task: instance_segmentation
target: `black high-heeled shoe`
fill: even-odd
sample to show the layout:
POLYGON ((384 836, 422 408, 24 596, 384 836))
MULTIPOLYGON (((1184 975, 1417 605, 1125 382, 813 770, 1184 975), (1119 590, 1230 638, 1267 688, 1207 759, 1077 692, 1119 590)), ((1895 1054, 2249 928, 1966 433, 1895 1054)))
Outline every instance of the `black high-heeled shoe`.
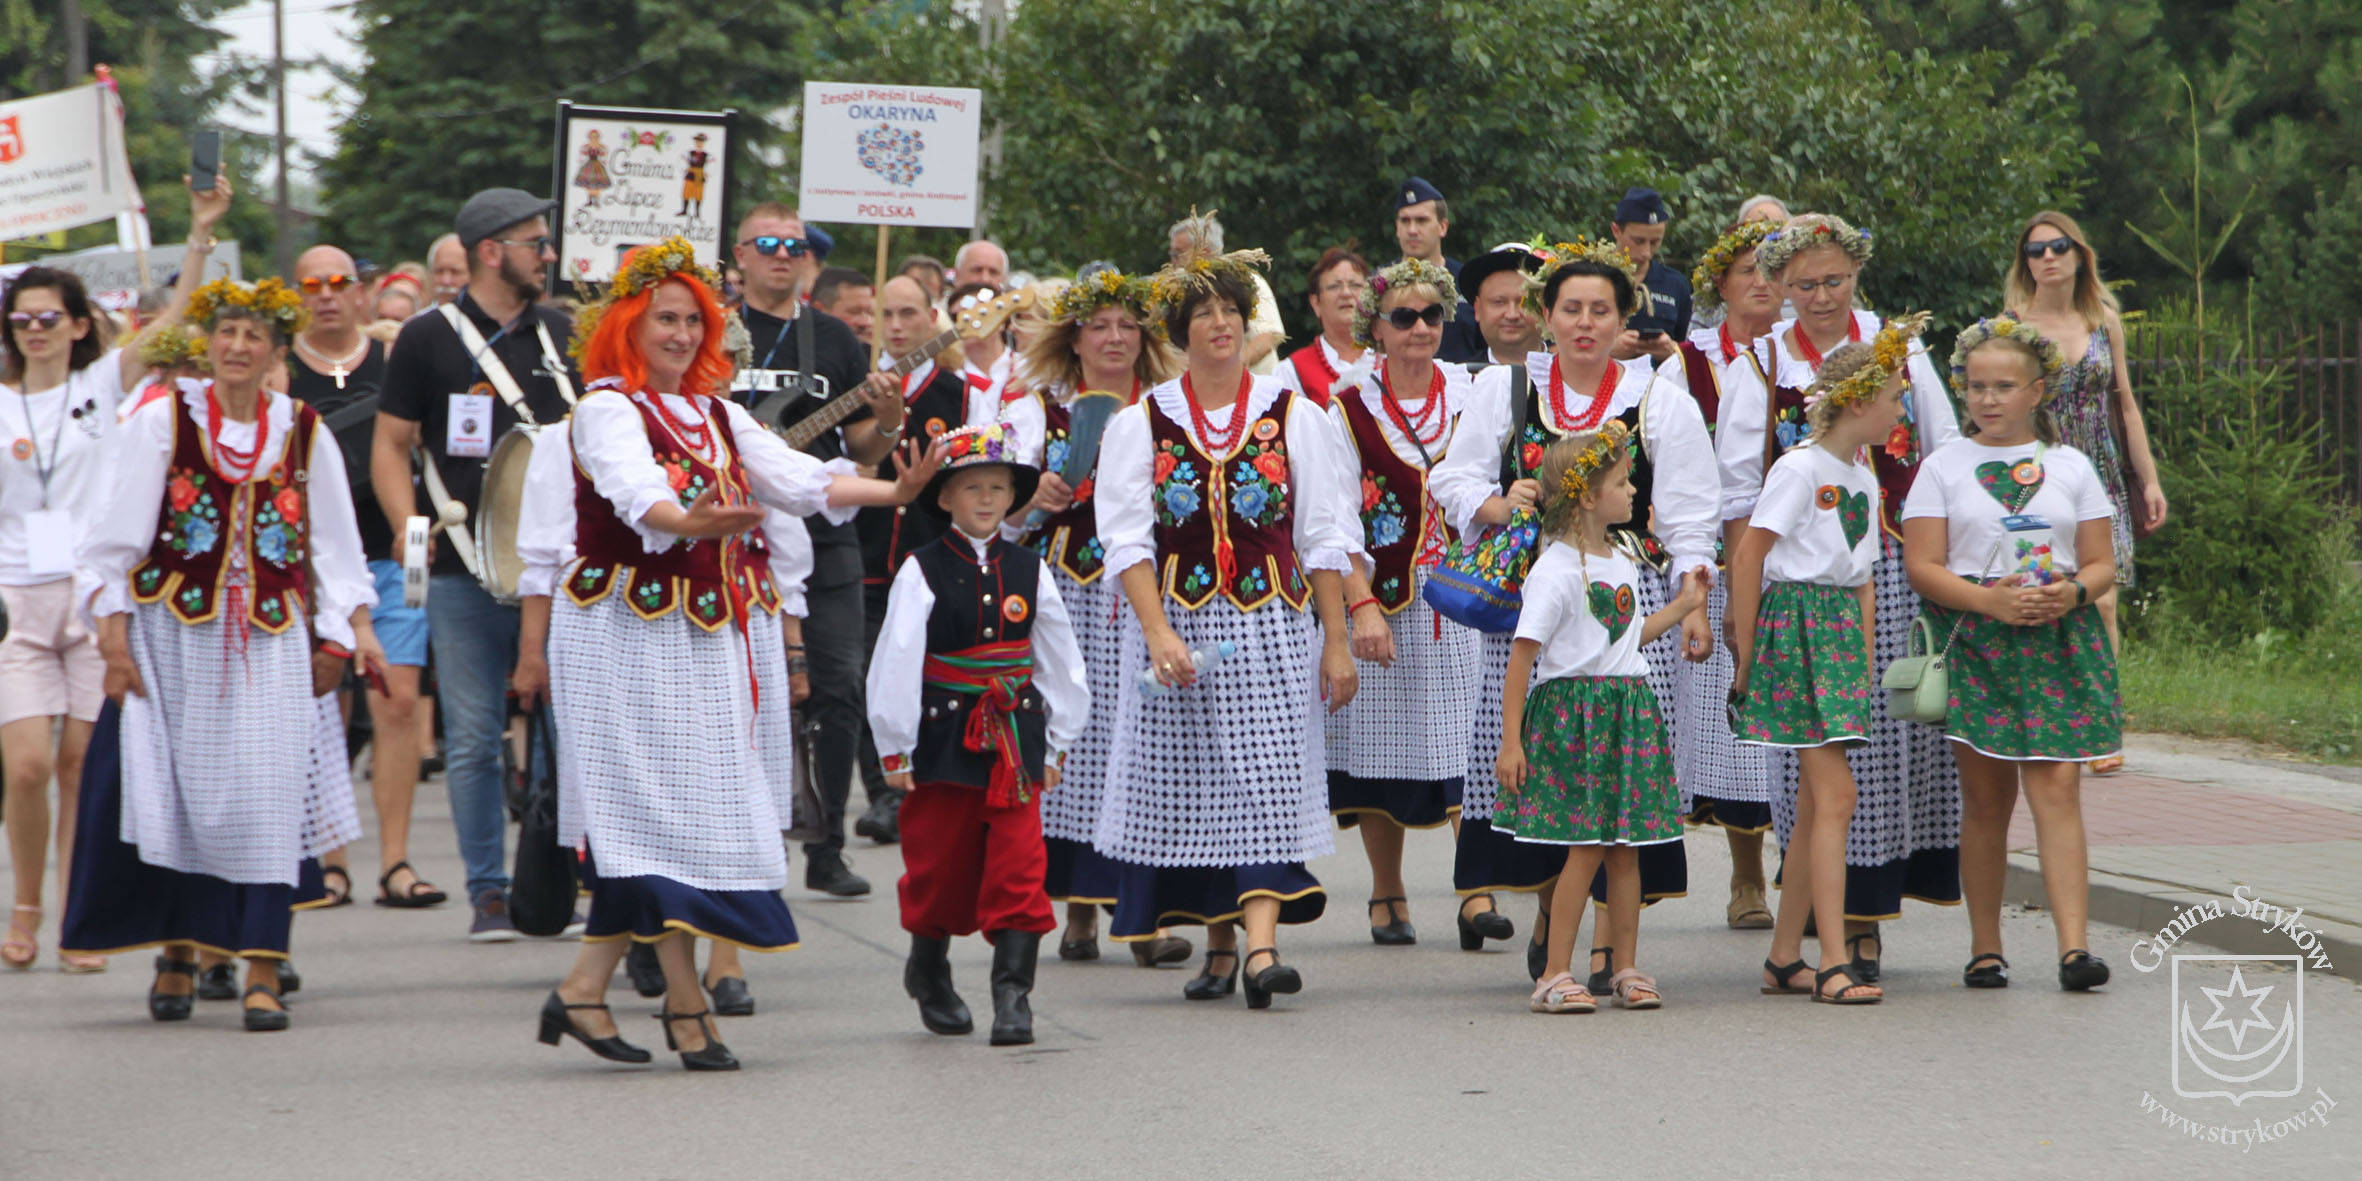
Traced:
MULTIPOLYGON (((194 994, 163 994, 152 984, 148 997, 148 1008, 152 1019, 162 1022, 186 1020, 193 1014, 194 994)), ((155 959, 154 964, 158 980, 168 974, 196 977, 200 966, 195 961, 183 960, 160 954, 155 959)))
POLYGON ((706 986, 714 1013, 723 1016, 753 1016, 757 1007, 746 980, 736 976, 725 976, 710 981, 706 986))
POLYGON ((1489 893, 1471 896, 1463 902, 1458 918, 1459 947, 1464 951, 1478 951, 1486 939, 1501 941, 1511 939, 1515 933, 1514 923, 1499 912, 1493 896, 1489 893), (1472 915, 1465 909, 1467 902, 1481 897, 1494 904, 1492 908, 1472 915))
POLYGON ((653 944, 635 942, 627 949, 624 964, 627 975, 635 991, 644 998, 653 999, 664 995, 667 989, 666 978, 653 944))
POLYGON ((2084 949, 2073 949, 2060 958, 2058 973, 2061 989, 2068 991, 2088 991, 2108 983, 2111 973, 2105 961, 2084 949))
POLYGON ((1227 997, 1234 992, 1239 972, 1239 955, 1235 948, 1209 948, 1206 954, 1206 967, 1201 973, 1185 984, 1182 995, 1188 1000, 1209 1000, 1227 997), (1234 963, 1228 975, 1216 976, 1211 968, 1215 957, 1229 957, 1234 963))
POLYGON ((719 1039, 709 1019, 709 1010, 690 1014, 673 1014, 668 1011, 661 1011, 654 1016, 663 1024, 668 1050, 677 1051, 685 1069, 692 1071, 737 1071, 741 1064, 719 1039), (680 1051, 671 1024, 679 1020, 698 1020, 706 1036, 707 1045, 699 1050, 680 1051))
POLYGON ((570 1010, 589 1010, 608 1011, 608 1006, 603 1003, 569 1004, 554 989, 546 999, 541 1011, 538 1040, 545 1045, 558 1045, 563 1037, 571 1036, 600 1057, 608 1060, 632 1064, 645 1064, 652 1061, 652 1054, 613 1035, 597 1038, 590 1037, 575 1026, 568 1015, 570 1010))
POLYGON ((285 1008, 282 994, 272 987, 260 984, 249 984, 242 999, 250 1000, 260 994, 281 1007, 267 1008, 248 1005, 242 1009, 242 1022, 245 1030, 251 1032, 269 1032, 284 1031, 290 1027, 291 1017, 285 1008))
POLYGON ((1863 983, 1874 984, 1879 982, 1881 975, 1879 958, 1875 956, 1865 958, 1859 954, 1858 945, 1864 941, 1877 942, 1881 956, 1883 952, 1883 943, 1878 925, 1873 923, 1870 932, 1848 936, 1844 940, 1850 962, 1863 983))
POLYGON ((1279 963, 1275 946, 1250 950, 1247 954, 1249 959, 1256 955, 1269 954, 1272 958, 1271 964, 1261 971, 1249 974, 1244 978, 1248 1008, 1260 1010, 1269 1008, 1272 994, 1297 994, 1302 988, 1301 976, 1292 966, 1279 963))
POLYGON ((1402 897, 1371 898, 1366 905, 1370 908, 1384 907, 1389 921, 1383 925, 1371 924, 1370 933, 1374 943, 1385 946, 1407 946, 1416 944, 1415 930, 1407 918, 1395 919, 1394 904, 1399 903, 1407 904, 1407 899, 1402 897))
POLYGON ((1527 949, 1527 966, 1530 978, 1537 983, 1544 977, 1548 957, 1547 946, 1548 912, 1544 911, 1537 914, 1535 931, 1527 949))
POLYGON ((1590 949, 1591 954, 1602 957, 1602 967, 1589 973, 1585 986, 1596 995, 1604 998, 1613 994, 1612 980, 1614 975, 1612 947, 1597 947, 1590 949))

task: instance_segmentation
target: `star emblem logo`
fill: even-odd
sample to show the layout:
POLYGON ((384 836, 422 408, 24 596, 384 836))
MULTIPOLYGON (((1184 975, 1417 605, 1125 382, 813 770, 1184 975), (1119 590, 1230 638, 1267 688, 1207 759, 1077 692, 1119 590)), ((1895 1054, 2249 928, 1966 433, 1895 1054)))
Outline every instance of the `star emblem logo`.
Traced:
POLYGON ((2208 1021, 2199 1028, 2201 1033, 2219 1028, 2228 1031, 2235 1050, 2244 1050, 2244 1037, 2251 1027, 2260 1033, 2269 1034, 2276 1028, 2263 1014, 2262 1005, 2276 987, 2271 985, 2250 988, 2244 980, 2242 968, 2235 967, 2228 986, 2220 989, 2202 987, 2198 990, 2212 1002, 2213 1010, 2208 1021), (2246 1001, 2246 1010, 2234 1018, 2232 1010, 2235 1002, 2246 1001))

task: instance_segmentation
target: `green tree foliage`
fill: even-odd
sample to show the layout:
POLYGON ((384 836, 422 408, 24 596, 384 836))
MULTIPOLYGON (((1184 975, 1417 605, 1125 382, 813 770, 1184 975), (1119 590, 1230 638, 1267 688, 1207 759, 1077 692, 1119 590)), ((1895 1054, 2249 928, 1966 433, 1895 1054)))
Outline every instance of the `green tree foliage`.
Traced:
POLYGON ((337 129, 337 149, 321 163, 324 238, 378 258, 416 257, 443 231, 469 193, 497 184, 549 192, 554 116, 560 98, 587 105, 741 110, 730 181, 736 201, 777 194, 781 132, 763 116, 793 102, 800 89, 813 19, 809 4, 764 0, 571 0, 564 4, 471 5, 432 0, 359 0, 355 8, 368 61, 359 78, 352 115, 337 129))
MULTIPOLYGON (((91 64, 110 64, 125 105, 128 153, 158 244, 168 244, 186 237, 188 203, 181 181, 187 170, 189 133, 252 100, 264 78, 257 63, 235 59, 210 65, 202 59, 226 42, 226 35, 206 22, 238 4, 232 0, 82 0, 91 64)), ((0 98, 15 98, 85 84, 89 77, 67 77, 66 35, 55 0, 0 0, 0 98)), ((257 178, 268 152, 268 140, 231 134, 224 154, 237 196, 220 236, 241 241, 250 269, 269 260, 272 235, 267 186, 257 178)), ((74 230, 67 239, 69 249, 112 243, 115 235, 110 223, 74 230)), ((157 277, 177 263, 177 255, 165 248, 157 277)))

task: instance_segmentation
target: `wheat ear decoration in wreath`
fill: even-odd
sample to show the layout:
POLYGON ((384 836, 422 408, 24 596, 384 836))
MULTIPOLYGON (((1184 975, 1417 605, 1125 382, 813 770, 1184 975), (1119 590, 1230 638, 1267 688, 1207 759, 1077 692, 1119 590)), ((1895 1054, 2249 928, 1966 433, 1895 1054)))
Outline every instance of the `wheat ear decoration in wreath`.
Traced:
POLYGON ((1708 309, 1722 306, 1722 298, 1718 287, 1738 257, 1757 247, 1781 227, 1769 221, 1742 222, 1720 237, 1702 257, 1690 275, 1694 307, 1708 309))
POLYGON ((1620 420, 1611 420, 1596 433, 1593 440, 1576 458, 1562 475, 1558 486, 1562 496, 1571 501, 1579 500, 1591 491, 1592 483, 1599 473, 1611 467, 1624 456, 1630 429, 1620 420))
POLYGON ((718 294, 721 282, 713 269, 697 262, 695 248, 684 236, 672 235, 655 244, 637 248, 599 294, 577 315, 568 351, 578 366, 601 318, 615 303, 647 291, 672 275, 686 275, 718 294))
POLYGON ((1374 345, 1373 328, 1386 295, 1393 290, 1427 285, 1436 291, 1439 303, 1445 309, 1447 322, 1455 314, 1460 297, 1455 281, 1447 267, 1422 259, 1406 259, 1381 269, 1358 295, 1352 330, 1352 339, 1359 347, 1368 348, 1374 345))
MULTIPOLYGON (((1194 227, 1179 257, 1157 272, 1152 279, 1159 309, 1177 306, 1192 292, 1211 288, 1218 274, 1232 275, 1249 288, 1252 300, 1254 268, 1268 268, 1271 259, 1264 250, 1252 248, 1216 253, 1201 229, 1216 217, 1218 210, 1208 210, 1201 214, 1193 205, 1186 223, 1194 227)), ((1241 311, 1251 318, 1254 310, 1251 306, 1241 311)))
POLYGON ((206 359, 207 337, 185 325, 177 324, 160 329, 152 335, 141 349, 140 360, 143 365, 168 368, 183 363, 203 364, 206 359))
POLYGON ((1873 355, 1870 362, 1835 381, 1817 380, 1806 393, 1804 405, 1808 416, 1825 403, 1834 410, 1868 402, 1907 366, 1912 343, 1921 335, 1931 318, 1930 312, 1920 311, 1889 319, 1868 344, 1873 355))
POLYGON ((1641 282, 1637 266, 1626 251, 1611 240, 1594 240, 1580 235, 1571 241, 1551 242, 1546 235, 1537 235, 1529 245, 1529 249, 1542 260, 1542 266, 1524 274, 1524 305, 1530 314, 1546 322, 1550 311, 1541 301, 1550 278, 1558 269, 1573 262, 1586 261, 1602 264, 1624 272, 1630 280, 1635 306, 1618 309, 1626 318, 1637 312, 1637 300, 1641 282))
POLYGON ((267 277, 250 285, 226 278, 216 279, 200 287, 192 296, 184 318, 209 334, 223 314, 232 313, 272 323, 283 340, 291 339, 310 323, 310 314, 300 294, 273 277, 267 277))
MULTIPOLYGON (((1978 347, 1995 340, 2010 340, 2028 349, 2036 359, 2046 383, 2063 368, 2063 355, 2058 345, 2018 318, 2006 314, 1981 319, 1961 332, 1957 338, 1950 362, 1950 383, 1955 393, 1965 398, 1967 391, 1966 367, 1969 356, 1978 347)), ((2056 394, 2046 385, 2043 404, 2047 404, 2056 394)))

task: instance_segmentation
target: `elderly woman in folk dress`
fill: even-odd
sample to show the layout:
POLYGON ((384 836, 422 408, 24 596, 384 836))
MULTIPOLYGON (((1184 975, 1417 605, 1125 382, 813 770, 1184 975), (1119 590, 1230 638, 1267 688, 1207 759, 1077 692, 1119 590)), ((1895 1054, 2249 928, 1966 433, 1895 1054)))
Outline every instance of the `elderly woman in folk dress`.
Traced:
MULTIPOLYGON (((1428 572, 1442 559, 1454 535, 1428 489, 1429 473, 1450 452, 1459 415, 1469 399, 1472 380, 1463 366, 1434 363, 1459 293, 1448 270, 1424 260, 1407 260, 1381 270, 1360 298, 1350 331, 1358 347, 1375 350, 1377 366, 1357 362, 1331 390, 1330 411, 1347 441, 1366 548, 1344 579, 1354 655, 1364 664, 1356 700, 1328 718, 1329 806, 1341 825, 1358 825, 1373 874, 1370 923, 1372 940, 1384 946, 1415 943, 1402 874, 1403 830, 1457 823, 1480 666, 1478 632, 1438 616, 1420 597, 1428 572)), ((1515 932, 1484 898, 1470 898, 1458 918, 1462 946, 1473 950, 1485 937, 1508 938, 1515 932)))
POLYGON ((292 905, 323 897, 316 858, 360 836, 340 720, 329 694, 356 655, 371 677, 385 672, 368 613, 374 599, 335 442, 315 412, 263 387, 307 317, 299 296, 269 278, 251 287, 221 279, 196 292, 187 317, 205 329, 213 381, 186 382, 124 423, 112 455, 116 487, 81 549, 76 598, 95 615, 108 697, 87 762, 64 946, 91 954, 162 944, 148 1010, 160 1022, 188 1018, 200 949, 248 960, 243 1026, 252 1032, 287 1029, 278 968, 287 955, 292 905))
MULTIPOLYGON (((1801 214, 1762 241, 1756 250, 1758 271, 1779 283, 1797 308, 1797 319, 1752 343, 1747 357, 1729 367, 1716 449, 1722 472, 1726 537, 1742 537, 1772 460, 1808 435, 1803 399, 1825 355, 1846 343, 1873 338, 1880 319, 1853 306, 1861 269, 1872 253, 1872 235, 1828 214, 1801 214)), ((1858 794, 1847 845, 1846 937, 1854 966, 1865 983, 1878 982, 1879 921, 1898 917, 1905 896, 1946 906, 1959 902, 1959 780, 1941 731, 1880 716, 1868 747, 1852 759, 1858 794)), ((1881 489, 1881 556, 1874 567, 1876 675, 1905 652, 1919 603, 1903 564, 1900 514, 1922 459, 1961 435, 1952 403, 1922 344, 1911 344, 1903 419, 1871 458, 1881 489)), ((1773 766, 1786 785, 1773 795, 1775 824, 1784 848, 1794 821, 1797 767, 1795 756, 1775 751, 1773 766)))
MULTIPOLYGON (((1083 392, 1115 395, 1126 408, 1176 373, 1179 360, 1152 329, 1154 289, 1147 280, 1105 266, 1074 282, 1050 307, 1043 328, 1028 342, 1019 367, 1029 376, 1030 395, 1003 407, 1004 421, 1040 450, 1028 458, 1043 470, 1032 502, 1012 514, 1004 529, 1042 552, 1083 650, 1093 709, 1082 738, 1070 749, 1058 789, 1044 794, 1042 810, 1048 857, 1045 888, 1052 900, 1066 904, 1067 926, 1057 949, 1061 960, 1080 961, 1098 958, 1097 910, 1115 905, 1118 867, 1091 847, 1104 790, 1122 657, 1121 594, 1105 570, 1094 478, 1069 483, 1062 475, 1071 451, 1074 401, 1083 392)), ((1130 943, 1135 962, 1142 968, 1186 960, 1194 952, 1188 940, 1160 932, 1156 937, 1130 943)))
POLYGON ((1310 400, 1247 372, 1243 355, 1257 298, 1249 264, 1263 261, 1257 250, 1215 257, 1200 242, 1159 275, 1166 334, 1186 355, 1186 371, 1110 421, 1099 466, 1099 525, 1107 560, 1130 604, 1106 789, 1093 846, 1121 865, 1113 934, 1120 942, 1148 938, 1163 924, 1202 922, 1210 929, 1206 970, 1184 988, 1190 1000, 1228 996, 1244 967, 1248 1005, 1259 1009, 1302 986, 1295 967, 1278 962, 1276 927, 1317 919, 1326 899, 1304 862, 1334 849, 1325 798, 1318 717, 1323 696, 1333 710, 1352 699, 1356 676, 1345 633, 1340 582, 1352 544, 1330 426, 1310 400), (1200 667, 1225 644, 1235 651, 1217 667, 1200 667), (1249 938, 1243 958, 1235 940, 1242 920, 1249 938), (1143 691, 1144 670, 1160 691, 1143 691))
MULTIPOLYGON (((1511 366, 1497 366, 1480 374, 1452 450, 1432 477, 1436 498, 1464 535, 1534 509, 1542 454, 1551 442, 1596 430, 1609 419, 1622 420, 1638 441, 1632 456, 1636 498, 1629 524, 1614 535, 1642 566, 1636 611, 1645 616, 1673 601, 1669 580, 1697 570, 1711 579, 1714 561, 1713 524, 1719 499, 1708 436, 1698 407, 1684 389, 1657 386, 1650 370, 1615 363, 1608 351, 1640 299, 1629 258, 1613 244, 1578 241, 1549 247, 1533 293, 1554 348, 1526 358, 1526 405, 1513 405, 1511 366)), ((1498 890, 1544 892, 1565 860, 1562 849, 1519 842, 1492 827, 1502 692, 1506 683, 1512 636, 1498 633, 1485 636, 1482 699, 1496 704, 1475 714, 1455 877, 1463 895, 1498 890)), ((1682 727, 1674 686, 1674 667, 1685 649, 1703 654, 1707 623, 1702 609, 1682 620, 1678 642, 1670 634, 1645 648, 1651 686, 1676 739, 1682 727)), ((1686 862, 1680 842, 1644 846, 1639 856, 1643 897, 1653 900, 1686 893, 1686 862)), ((1604 993, 1615 962, 1632 963, 1631 933, 1607 924, 1592 952, 1592 977, 1604 993)), ((1545 910, 1528 949, 1529 972, 1539 978, 1548 931, 1545 910)))
POLYGON ((650 1055, 620 1038, 602 998, 629 941, 654 943, 666 977, 665 1037, 690 1070, 732 1070, 738 1065, 712 1028, 692 961, 691 938, 702 936, 761 951, 794 946, 795 930, 779 892, 787 877, 780 832, 791 822, 790 683, 778 616, 781 600, 761 525, 769 508, 800 514, 910 501, 939 464, 939 447, 922 462, 908 455, 898 484, 859 478, 843 460, 824 465, 791 449, 714 390, 730 369, 715 282, 682 238, 638 250, 577 326, 577 356, 591 387, 564 428, 545 432, 535 449, 519 531, 526 600, 514 688, 528 704, 547 694, 556 725, 561 840, 584 847, 591 916, 573 971, 546 999, 539 1023, 546 1044, 571 1035, 608 1060, 645 1063, 650 1055))

